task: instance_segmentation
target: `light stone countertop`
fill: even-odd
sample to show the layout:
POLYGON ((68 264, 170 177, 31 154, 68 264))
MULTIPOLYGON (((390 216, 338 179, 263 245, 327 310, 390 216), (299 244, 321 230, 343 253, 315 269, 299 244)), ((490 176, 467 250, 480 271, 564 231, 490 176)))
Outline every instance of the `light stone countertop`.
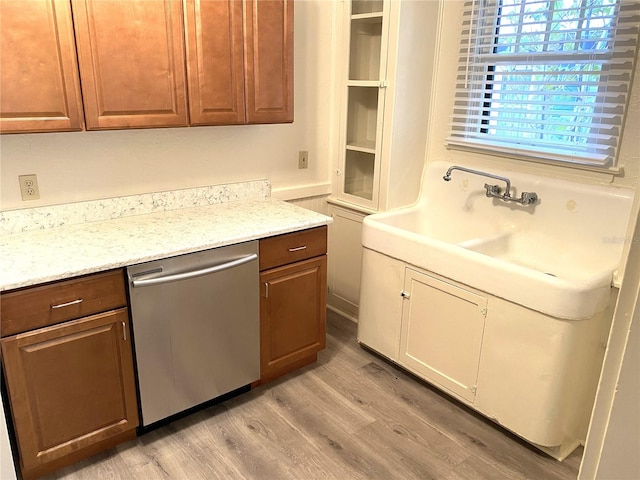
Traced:
POLYGON ((0 291, 38 284, 203 250, 329 224, 330 217, 273 198, 259 198, 129 216, 125 217, 11 234, 7 233, 0 235, 0 291))

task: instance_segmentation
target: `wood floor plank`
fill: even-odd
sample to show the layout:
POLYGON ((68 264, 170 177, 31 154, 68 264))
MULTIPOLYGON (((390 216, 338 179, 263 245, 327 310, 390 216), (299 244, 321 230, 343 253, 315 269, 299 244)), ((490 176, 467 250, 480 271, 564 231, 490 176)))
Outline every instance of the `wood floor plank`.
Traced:
POLYGON ((534 449, 525 442, 427 384, 358 345, 356 339, 356 325, 333 312, 327 311, 327 348, 319 354, 318 362, 247 393, 174 422, 51 475, 46 478, 71 480, 260 479, 296 480, 315 479, 403 479, 478 480, 492 479, 567 480, 576 478, 581 456, 581 448, 563 462, 558 462, 534 449))
POLYGON ((284 389, 271 389, 265 397, 266 400, 278 414, 286 418, 302 432, 306 438, 328 458, 332 458, 342 465, 349 478, 379 478, 378 475, 382 475, 386 478, 390 478, 393 472, 389 470, 383 460, 377 456, 377 452, 371 451, 363 447, 359 441, 351 434, 343 430, 340 425, 333 422, 330 412, 320 412, 304 399, 284 389))
MULTIPOLYGON (((277 461, 281 462, 289 472, 291 478, 326 478, 326 471, 341 472, 340 464, 325 456, 308 440, 303 432, 286 417, 281 416, 276 412, 262 399, 251 398, 242 404, 243 408, 241 414, 251 437, 257 443, 270 450, 275 454, 277 461)), ((266 391, 262 389, 259 393, 252 392, 252 395, 265 395, 266 391)))

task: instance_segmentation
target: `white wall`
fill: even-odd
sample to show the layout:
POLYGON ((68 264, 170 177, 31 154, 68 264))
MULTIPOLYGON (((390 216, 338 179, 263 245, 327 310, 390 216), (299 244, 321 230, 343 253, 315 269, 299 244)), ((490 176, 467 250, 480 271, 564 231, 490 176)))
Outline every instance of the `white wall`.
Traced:
POLYGON ((329 152, 332 111, 332 67, 335 63, 333 44, 335 3, 323 0, 295 1, 294 22, 294 96, 295 120, 293 124, 274 125, 203 127, 12 135, 0 136, 0 209, 4 210, 200 186, 263 178, 270 178, 274 189, 329 183, 329 152), (17 175, 38 174, 41 200, 21 202, 17 175), (307 170, 298 170, 298 150, 309 150, 311 164, 307 170))

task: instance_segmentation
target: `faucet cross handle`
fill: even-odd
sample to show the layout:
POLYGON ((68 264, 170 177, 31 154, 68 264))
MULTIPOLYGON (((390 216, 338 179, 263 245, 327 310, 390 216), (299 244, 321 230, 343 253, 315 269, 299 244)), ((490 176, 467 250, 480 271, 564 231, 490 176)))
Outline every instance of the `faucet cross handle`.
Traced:
POLYGON ((485 182, 484 187, 486 191, 486 195, 487 197, 491 197, 502 198, 501 191, 501 187, 498 185, 491 185, 486 183, 485 182))
POLYGON ((520 199, 520 203, 523 205, 528 205, 536 203, 538 200, 538 195, 534 192, 523 192, 520 199))

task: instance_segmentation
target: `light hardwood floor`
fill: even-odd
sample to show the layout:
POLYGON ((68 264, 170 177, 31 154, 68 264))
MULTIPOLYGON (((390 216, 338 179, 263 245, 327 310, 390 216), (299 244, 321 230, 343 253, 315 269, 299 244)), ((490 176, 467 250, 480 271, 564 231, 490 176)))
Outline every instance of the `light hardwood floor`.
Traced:
POLYGON ((440 479, 449 480, 516 479, 554 480, 576 479, 582 448, 561 463, 535 450, 514 436, 441 393, 357 345, 355 324, 328 311, 328 347, 320 355, 317 363, 250 392, 172 423, 88 460, 67 468, 48 478, 71 479, 346 479, 440 479))

